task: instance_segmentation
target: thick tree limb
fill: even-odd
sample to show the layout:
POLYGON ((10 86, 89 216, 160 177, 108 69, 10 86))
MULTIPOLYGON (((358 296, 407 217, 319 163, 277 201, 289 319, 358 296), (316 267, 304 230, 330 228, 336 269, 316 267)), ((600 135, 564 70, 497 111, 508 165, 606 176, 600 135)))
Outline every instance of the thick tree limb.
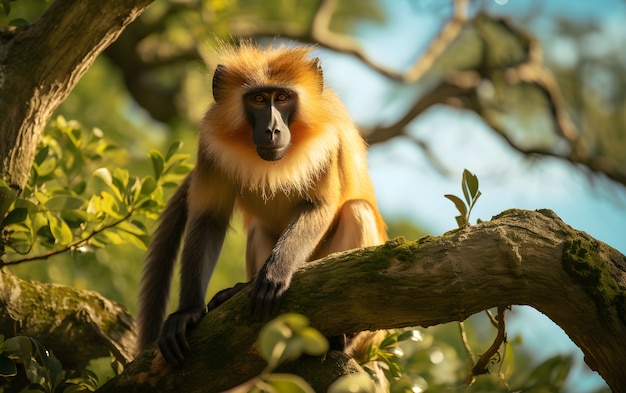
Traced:
POLYGON ((24 27, 0 33, 0 172, 4 181, 17 190, 22 190, 29 176, 38 141, 52 113, 68 94, 100 53, 150 4, 153 0, 113 1, 86 0, 82 1, 56 0, 37 21, 24 27))
MULTIPOLYGON (((572 340, 583 350, 587 364, 600 373, 615 392, 626 391, 626 375, 622 369, 626 361, 626 257, 610 247, 566 225, 551 211, 530 211, 510 210, 485 223, 453 231, 438 237, 426 237, 418 241, 393 240, 382 246, 336 254, 309 264, 296 274, 282 305, 282 311, 295 311, 307 315, 313 325, 328 336, 354 331, 412 326, 427 326, 465 319, 472 314, 491 307, 518 304, 530 305, 545 314, 565 330, 572 340)), ((242 292, 223 306, 207 315, 190 335, 191 348, 184 366, 173 370, 166 365, 156 350, 148 351, 131 363, 122 376, 108 383, 101 391, 187 391, 219 392, 243 382, 260 372, 263 366, 254 343, 261 324, 251 322, 246 308, 247 298, 242 292)), ((292 371, 299 373, 298 362, 293 362, 292 371)), ((306 369, 313 368, 309 360, 306 369)))
POLYGON ((34 337, 47 349, 52 351, 66 369, 82 370, 91 359, 112 356, 123 364, 131 360, 135 349, 136 338, 133 318, 123 306, 111 301, 92 291, 84 291, 62 286, 21 280, 4 269, 0 269, 0 333, 7 338, 21 335, 34 337))

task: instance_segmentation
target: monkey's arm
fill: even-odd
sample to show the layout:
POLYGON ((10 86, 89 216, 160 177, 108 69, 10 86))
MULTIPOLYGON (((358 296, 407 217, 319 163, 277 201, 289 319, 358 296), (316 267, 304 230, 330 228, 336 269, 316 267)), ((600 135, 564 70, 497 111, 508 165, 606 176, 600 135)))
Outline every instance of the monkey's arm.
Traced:
MULTIPOLYGON (((198 322, 201 317, 206 313, 205 296, 209 281, 217 262, 223 243, 233 207, 233 202, 227 187, 218 187, 219 181, 209 188, 206 181, 197 182, 190 184, 189 207, 189 216, 186 227, 183 252, 181 256, 180 297, 178 310, 167 318, 161 332, 158 343, 162 354, 169 363, 175 366, 184 360, 184 351, 188 349, 188 343, 186 337, 187 330, 198 322)), ((199 175, 215 181, 211 174, 203 173, 199 175)))
POLYGON ((184 181, 170 200, 159 220, 159 225, 155 232, 148 251, 140 282, 139 309, 138 319, 139 337, 139 350, 143 350, 150 344, 157 340, 161 331, 164 316, 166 311, 170 289, 171 278, 187 219, 187 197, 190 180, 189 175, 184 181))
POLYGON ((253 317, 258 320, 267 320, 273 315, 277 313, 280 300, 290 284, 291 279, 294 273, 313 253, 330 226, 333 219, 334 210, 328 204, 305 202, 290 224, 280 237, 268 259, 260 270, 256 277, 255 282, 250 294, 250 305, 253 317))

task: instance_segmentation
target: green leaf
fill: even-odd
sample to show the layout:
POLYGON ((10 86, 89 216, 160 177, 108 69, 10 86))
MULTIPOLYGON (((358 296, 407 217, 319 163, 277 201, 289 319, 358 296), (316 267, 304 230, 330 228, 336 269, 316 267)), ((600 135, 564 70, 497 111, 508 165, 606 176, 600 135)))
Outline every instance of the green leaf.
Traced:
POLYGON ((167 152, 165 156, 165 161, 169 161, 172 156, 181 148, 182 148, 183 144, 181 141, 177 141, 177 142, 172 143, 169 147, 167 152))
POLYGON ((70 227, 75 228, 79 227, 83 224, 89 221, 90 217, 89 213, 84 210, 80 209, 73 209, 71 210, 64 210, 60 212, 61 217, 70 227))
POLYGON ((163 173, 163 171, 165 164, 165 160, 163 156, 159 151, 155 150, 151 150, 149 153, 149 156, 152 162, 153 169, 154 171, 155 179, 159 179, 163 173))
POLYGON ((114 244, 124 244, 126 243, 126 239, 121 234, 116 231, 110 230, 110 229, 100 233, 99 236, 103 236, 106 240, 107 243, 114 244))
POLYGON ((472 200, 475 199, 478 191, 479 186, 479 182, 477 176, 473 174, 466 169, 465 169, 463 173, 463 180, 464 184, 466 184, 470 195, 472 200))
POLYGON ((15 208, 2 220, 0 224, 0 228, 6 227, 6 226, 24 221, 28 216, 28 208, 15 208))
POLYGON ((123 221, 116 226, 117 229, 124 231, 137 236, 148 235, 148 231, 146 227, 141 222, 137 221, 123 221))
POLYGON ((420 331, 415 329, 411 329, 403 332, 398 336, 398 341, 407 341, 420 342, 424 340, 424 339, 420 331))
POLYGON ((17 193, 12 189, 2 183, 0 185, 0 220, 4 217, 13 203, 17 198, 17 193))
POLYGON ((24 199, 17 199, 14 204, 14 208, 25 208, 28 210, 29 214, 38 212, 39 210, 38 206, 31 202, 31 201, 24 199))
POLYGON ((130 204, 134 204, 140 197, 141 191, 141 182, 138 177, 134 177, 134 179, 130 188, 131 195, 130 193, 131 198, 129 201, 130 204))
POLYGON ((85 191, 87 186, 87 182, 84 180, 82 180, 80 181, 72 187, 72 191, 76 194, 81 194, 85 191))
POLYGON ((33 351, 32 344, 28 337, 24 336, 17 336, 6 340, 3 344, 1 352, 5 355, 14 357, 14 360, 19 364, 23 364, 25 368, 28 368, 30 364, 33 351))
POLYGON ((375 389, 374 385, 371 379, 367 374, 363 373, 353 374, 342 377, 333 383, 328 389, 328 393, 374 393, 375 389))
POLYGON ((114 191, 116 191, 116 196, 121 200, 125 199, 122 197, 126 194, 126 190, 130 180, 130 175, 128 170, 120 168, 115 168, 112 175, 112 182, 115 187, 114 191))
POLYGON ((47 215, 50 231, 55 240, 55 243, 63 245, 67 245, 72 241, 73 237, 72 233, 70 228, 65 221, 53 214, 48 212, 47 215))
POLYGON ((302 342, 303 352, 308 355, 315 356, 321 356, 328 352, 329 346, 328 340, 321 334, 318 330, 311 327, 307 327, 300 330, 297 334, 299 338, 302 342))
POLYGON ((534 369, 527 380, 527 387, 539 387, 544 386, 559 387, 563 386, 572 366, 572 358, 557 355, 548 359, 534 369))
POLYGON ((466 171, 464 171, 462 178, 461 187, 465 200, 468 206, 471 205, 471 197, 469 194, 469 192, 467 184, 467 180, 465 174, 466 171))
POLYGON ((147 250, 149 244, 151 239, 151 237, 147 235, 143 236, 140 236, 132 234, 127 233, 123 235, 124 243, 125 244, 131 244, 138 248, 142 250, 147 250))
POLYGON ((279 322, 283 323, 289 326, 292 330, 296 332, 300 330, 309 326, 309 320, 304 316, 300 314, 296 313, 285 313, 278 316, 275 320, 279 322))
POLYGON ((299 376, 291 374, 282 374, 276 373, 274 374, 270 374, 264 378, 264 382, 273 387, 274 387, 276 392, 287 393, 316 393, 307 382, 299 376))
POLYGON ((53 174, 58 165, 58 160, 55 156, 51 156, 46 159, 40 164, 34 163, 33 168, 37 175, 42 178, 53 174))
POLYGON ((455 216, 455 219, 457 223, 457 226, 460 228, 464 227, 468 222, 465 216, 458 215, 460 216, 455 216))
MULTIPOLYGON (((282 364, 286 361, 289 361, 297 359, 303 354, 304 348, 304 341, 300 336, 295 336, 285 341, 286 345, 284 347, 281 351, 275 349, 276 361, 276 365, 282 364)), ((280 344, 276 348, 283 348, 280 344)))
POLYGON ((464 217, 467 213, 467 207, 465 203, 458 197, 454 195, 449 194, 445 194, 444 197, 452 201, 455 205, 457 209, 461 214, 464 217))
POLYGON ((112 179, 112 175, 108 168, 103 167, 98 169, 93 172, 93 176, 103 181, 106 185, 111 186, 113 181, 112 179))
POLYGON ((259 341, 259 352, 262 358, 267 362, 270 367, 275 368, 279 363, 279 361, 282 356, 287 345, 287 340, 293 336, 292 330, 281 321, 275 319, 264 325, 259 334, 258 343, 259 341))
POLYGON ((107 192, 100 192, 99 205, 100 211, 114 218, 121 218, 120 209, 118 202, 113 195, 107 192))
POLYGON ((153 200, 149 199, 151 200, 146 200, 142 201, 139 205, 136 206, 136 209, 142 209, 147 210, 156 209, 160 207, 159 203, 157 201, 153 200))
POLYGON ((22 18, 17 18, 12 20, 8 23, 10 27, 11 26, 15 27, 24 26, 28 25, 29 23, 28 21, 22 18))
POLYGON ((3 5, 5 15, 7 15, 8 16, 11 10, 10 0, 2 0, 2 7, 3 5))
POLYGON ((34 162, 38 165, 40 165, 47 159, 49 155, 50 149, 48 146, 45 146, 40 148, 38 152, 36 154, 34 162))
POLYGON ((0 355, 0 377, 12 377, 17 375, 17 367, 15 363, 9 358, 3 355, 0 355))
POLYGON ((156 180, 151 176, 147 176, 142 179, 141 184, 141 189, 140 196, 147 196, 149 195, 157 188, 158 184, 156 180))
POLYGON ((48 210, 52 211, 56 211, 71 210, 78 209, 82 207, 84 203, 83 199, 75 197, 69 196, 56 196, 58 197, 53 197, 46 201, 44 205, 48 210))
POLYGON ((31 340, 33 351, 33 356, 37 362, 43 366, 47 369, 54 365, 52 363, 55 359, 49 351, 45 349, 41 343, 35 339, 31 337, 28 338, 31 340))
POLYGON ((56 129, 63 130, 67 128, 68 126, 67 120, 62 115, 58 115, 55 122, 56 129))

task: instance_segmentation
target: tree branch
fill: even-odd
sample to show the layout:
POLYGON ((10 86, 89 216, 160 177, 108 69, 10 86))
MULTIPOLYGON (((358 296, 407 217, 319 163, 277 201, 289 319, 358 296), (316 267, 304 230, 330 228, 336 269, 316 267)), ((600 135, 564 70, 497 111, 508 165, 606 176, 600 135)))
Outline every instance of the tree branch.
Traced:
POLYGON ((135 19, 153 0, 113 0, 104 2, 97 0, 74 1, 70 0, 55 0, 38 20, 24 27, 0 33, 0 98, 0 153, 0 172, 4 181, 16 190, 21 190, 28 179, 38 141, 52 113, 74 87, 102 50, 115 40, 124 28, 135 19))
POLYGON ((46 349, 53 351, 66 369, 82 370, 92 358, 114 356, 116 360, 124 364, 131 360, 135 350, 136 337, 133 318, 123 306, 109 300, 94 292, 75 289, 63 286, 21 280, 4 269, 0 269, 0 332, 6 338, 21 335, 34 337, 41 342, 46 349))
MULTIPOLYGON (((608 246, 566 225, 551 211, 530 211, 510 210, 485 223, 449 232, 439 237, 426 237, 412 243, 397 238, 381 246, 335 254, 307 265, 296 274, 280 310, 298 312, 308 316, 312 325, 328 336, 363 330, 435 325, 452 321, 462 321, 472 314, 492 307, 518 304, 529 305, 542 312, 563 328, 584 353, 587 364, 601 374, 614 391, 623 391, 626 381, 623 365, 626 361, 626 350, 623 341, 626 336, 626 257, 608 246)), ((255 340, 261 325, 250 321, 245 290, 227 303, 208 314, 188 336, 191 346, 184 366, 171 370, 155 349, 149 350, 128 366, 123 375, 104 386, 103 392, 166 390, 171 387, 190 392, 220 392, 254 377, 265 366, 257 354, 255 340)), ((298 373, 297 361, 291 367, 298 373)))

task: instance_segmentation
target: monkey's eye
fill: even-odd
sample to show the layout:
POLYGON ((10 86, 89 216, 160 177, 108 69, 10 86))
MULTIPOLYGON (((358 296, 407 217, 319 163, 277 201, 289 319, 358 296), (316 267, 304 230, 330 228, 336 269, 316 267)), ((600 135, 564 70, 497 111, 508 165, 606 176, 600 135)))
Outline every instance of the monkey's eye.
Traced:
POLYGON ((279 102, 283 102, 289 100, 289 95, 285 93, 280 93, 276 95, 275 100, 279 102))
POLYGON ((265 97, 261 94, 257 94, 252 97, 252 101, 255 103, 261 103, 265 102, 265 97))

